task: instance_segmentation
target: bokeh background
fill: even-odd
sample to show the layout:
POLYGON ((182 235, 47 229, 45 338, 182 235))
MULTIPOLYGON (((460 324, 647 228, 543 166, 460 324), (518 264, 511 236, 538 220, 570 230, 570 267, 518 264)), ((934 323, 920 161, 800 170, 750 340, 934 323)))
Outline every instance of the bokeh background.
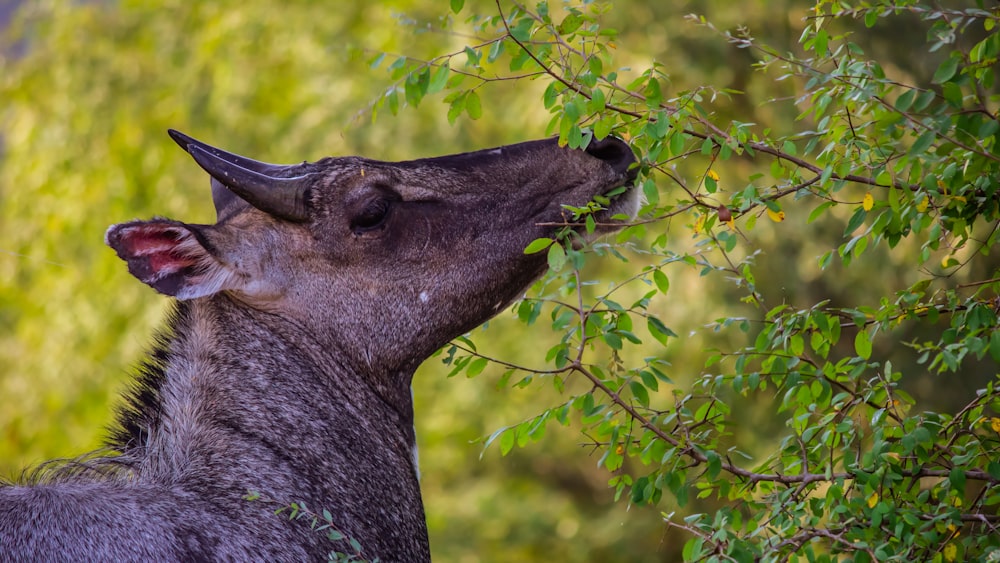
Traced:
MULTIPOLYGON (((49 458, 74 456, 99 446, 117 398, 169 302, 132 278, 101 240, 110 223, 159 215, 195 223, 214 219, 206 175, 164 134, 169 126, 219 146, 263 160, 283 163, 351 153, 388 160, 426 157, 542 137, 549 118, 539 99, 546 82, 494 83, 480 89, 484 116, 449 123, 439 95, 394 115, 371 108, 394 84, 385 68, 398 54, 424 59, 459 50, 477 38, 441 29, 463 30, 467 13, 495 14, 494 3, 469 1, 460 16, 449 15, 447 3, 431 0, 371 2, 164 1, 0 2, 0 257, 0 476, 15 477, 23 468, 49 458), (372 58, 389 52, 381 66, 372 67, 372 58)), ((664 525, 659 513, 677 510, 666 498, 655 508, 633 508, 615 501, 592 448, 573 429, 552 429, 542 442, 501 457, 496 448, 483 449, 482 438, 559 401, 553 390, 497 388, 501 370, 490 367, 478 378, 446 377, 449 368, 433 358, 416 374, 415 389, 422 481, 434 556, 438 561, 673 561, 684 541, 664 525)), ((620 30, 615 61, 640 72, 655 60, 663 64, 676 91, 706 85, 748 92, 714 104, 720 118, 794 127, 795 107, 767 102, 789 94, 773 75, 753 71, 752 56, 684 18, 685 13, 705 14, 721 30, 744 24, 759 38, 780 48, 793 49, 811 2, 787 0, 654 2, 619 0, 603 16, 604 25, 620 30)), ((835 214, 810 226, 792 210, 781 234, 762 226, 753 232, 763 250, 757 284, 788 302, 814 303, 824 296, 851 304, 885 292, 910 265, 876 252, 841 277, 834 266, 822 279, 815 260, 843 230, 835 214)), ((681 338, 661 353, 676 367, 679 382, 699 374, 706 339, 705 323, 738 305, 725 282, 692 274, 672 276, 674 300, 660 305, 681 338)), ((856 40, 901 76, 927 77, 937 65, 935 55, 911 56, 924 37, 899 17, 893 29, 860 30, 856 40)), ((547 348, 545 329, 519 325, 508 311, 473 338, 510 361, 536 364, 547 348)), ((975 378, 944 382, 918 370, 909 386, 922 404, 945 409, 975 388, 975 378)), ((735 414, 746 450, 766 450, 773 435, 773 405, 760 403, 735 414)), ((721 168, 723 179, 751 175, 754 163, 735 161, 721 168)), ((670 233, 683 246, 691 239, 679 220, 670 233)), ((607 262, 602 275, 613 280, 627 266, 607 262)), ((684 509, 704 511, 712 506, 695 501, 684 509)), ((914 364, 904 353, 894 364, 914 364)))

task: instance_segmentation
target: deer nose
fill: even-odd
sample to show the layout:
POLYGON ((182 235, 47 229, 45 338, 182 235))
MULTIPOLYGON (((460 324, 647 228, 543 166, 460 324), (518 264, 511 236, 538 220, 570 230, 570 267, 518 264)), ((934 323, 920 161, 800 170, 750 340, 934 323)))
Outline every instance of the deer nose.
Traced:
MULTIPOLYGON (((618 138, 609 136, 601 140, 592 140, 586 149, 587 153, 608 163, 615 172, 622 174, 628 174, 630 165, 636 161, 634 154, 629 146, 625 142, 618 138)), ((634 170, 630 175, 634 177, 634 170)))

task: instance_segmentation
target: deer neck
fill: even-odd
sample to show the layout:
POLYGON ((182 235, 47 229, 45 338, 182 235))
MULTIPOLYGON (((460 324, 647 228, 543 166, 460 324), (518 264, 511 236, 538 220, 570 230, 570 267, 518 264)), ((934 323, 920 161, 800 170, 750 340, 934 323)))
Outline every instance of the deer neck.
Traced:
MULTIPOLYGON (((260 468, 281 475, 335 471, 337 463, 398 465, 413 473, 412 452, 415 444, 411 396, 386 382, 389 378, 357 373, 348 362, 338 362, 336 349, 292 321, 250 308, 222 294, 179 304, 170 324, 171 330, 153 356, 161 365, 147 366, 145 378, 123 423, 126 453, 141 456, 140 473, 152 479, 174 479, 204 464, 238 473, 246 467, 246 475, 232 475, 236 481, 248 478, 265 480, 260 468), (281 462, 274 466, 241 459, 262 454, 281 462)), ((327 477, 312 482, 330 482, 327 477)))

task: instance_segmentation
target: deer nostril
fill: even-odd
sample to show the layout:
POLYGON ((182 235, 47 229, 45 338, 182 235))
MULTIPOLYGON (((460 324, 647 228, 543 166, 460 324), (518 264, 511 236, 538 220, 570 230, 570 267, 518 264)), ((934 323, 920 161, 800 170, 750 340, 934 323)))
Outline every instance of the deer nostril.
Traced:
POLYGON ((624 174, 628 172, 631 165, 636 159, 630 147, 623 141, 617 138, 609 136, 601 140, 593 140, 585 150, 587 153, 608 163, 616 172, 624 174))

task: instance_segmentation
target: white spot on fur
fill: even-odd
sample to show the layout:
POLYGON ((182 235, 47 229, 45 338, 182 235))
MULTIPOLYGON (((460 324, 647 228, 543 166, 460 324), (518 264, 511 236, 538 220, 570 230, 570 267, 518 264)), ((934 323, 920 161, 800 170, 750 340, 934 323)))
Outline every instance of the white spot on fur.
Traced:
POLYGON ((419 298, 422 303, 427 303, 429 300, 429 296, 427 292, 425 291, 421 291, 419 295, 419 298))

